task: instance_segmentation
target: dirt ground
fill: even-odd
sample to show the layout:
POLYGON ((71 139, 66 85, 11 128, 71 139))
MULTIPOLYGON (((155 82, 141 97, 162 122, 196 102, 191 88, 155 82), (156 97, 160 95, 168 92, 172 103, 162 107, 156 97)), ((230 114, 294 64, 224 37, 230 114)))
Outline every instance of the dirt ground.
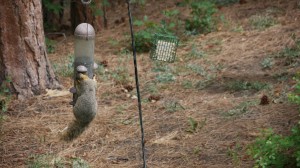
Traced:
MULTIPOLYGON (((272 128, 276 133, 288 134, 290 129, 299 121, 298 107, 288 102, 287 95, 295 84, 292 78, 299 70, 299 60, 295 58, 291 60, 272 56, 287 47, 293 46, 292 33, 300 38, 300 8, 296 0, 287 1, 281 0, 246 0, 246 3, 240 3, 220 8, 218 13, 224 15, 225 21, 219 25, 218 31, 204 35, 190 36, 186 41, 181 41, 177 51, 176 61, 172 64, 150 60, 149 53, 138 54, 137 58, 142 104, 145 138, 146 158, 147 166, 151 168, 212 168, 253 167, 254 161, 247 155, 247 146, 257 138, 263 129, 272 128), (276 19, 277 24, 263 30, 254 29, 249 22, 252 15, 270 15, 276 19), (255 82, 264 84, 261 89, 248 89, 240 90, 234 84, 247 86, 255 82), (159 82, 160 77, 169 77, 165 74, 173 74, 172 80, 167 82, 159 82), (269 104, 265 105, 259 105, 263 95, 268 96, 269 104), (268 58, 272 59, 273 64, 261 63, 268 58)), ((66 167, 74 167, 74 160, 86 161, 90 167, 105 168, 131 168, 142 167, 141 146, 141 137, 137 104, 133 64, 131 53, 126 52, 126 47, 129 43, 129 27, 125 4, 118 6, 118 12, 108 11, 109 21, 109 28, 97 33, 95 47, 95 61, 107 64, 98 76, 98 113, 95 119, 86 131, 78 138, 71 142, 60 141, 59 137, 68 124, 73 120, 72 107, 69 103, 72 99, 72 94, 56 97, 49 97, 45 95, 38 96, 23 102, 15 100, 11 103, 1 127, 0 145, 0 168, 26 167, 39 159, 50 162, 55 168, 62 164, 66 167), (122 23, 118 22, 122 17, 127 19, 122 23), (126 91, 130 86, 134 87, 132 91, 126 91)), ((136 7, 132 15, 141 18, 145 15, 154 20, 162 16, 161 11, 168 9, 178 9, 185 13, 185 9, 176 6, 174 1, 160 1, 149 0, 144 7, 136 7)), ((53 64, 65 63, 69 55, 73 53, 73 36, 68 36, 66 40, 59 44, 53 54, 48 55, 53 64)), ((59 75, 59 79, 66 91, 72 86, 72 78, 59 75)))

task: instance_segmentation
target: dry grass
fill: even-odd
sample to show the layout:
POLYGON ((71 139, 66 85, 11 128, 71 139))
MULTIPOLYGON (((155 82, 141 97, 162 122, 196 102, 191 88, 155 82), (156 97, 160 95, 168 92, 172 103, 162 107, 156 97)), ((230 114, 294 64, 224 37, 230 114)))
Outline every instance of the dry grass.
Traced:
MULTIPOLYGON (((235 25, 224 26, 220 31, 203 36, 196 36, 185 42, 178 50, 177 61, 172 64, 162 64, 161 67, 169 67, 169 72, 176 75, 176 80, 167 84, 156 82, 155 78, 158 72, 153 72, 156 63, 151 60, 147 54, 138 54, 139 72, 144 120, 146 153, 148 167, 154 168, 195 167, 221 168, 230 167, 253 167, 253 162, 246 153, 247 145, 259 136, 260 130, 271 127, 278 133, 287 134, 289 129, 299 120, 297 106, 290 104, 284 98, 293 83, 291 76, 300 69, 296 66, 283 66, 278 59, 270 70, 263 70, 259 63, 265 58, 272 54, 280 51, 287 46, 292 46, 293 42, 290 35, 294 33, 300 38, 299 23, 294 20, 300 17, 300 10, 292 6, 296 1, 289 2, 265 0, 261 2, 251 1, 242 5, 237 4, 221 9, 227 19, 244 27, 243 31, 239 32, 231 31, 235 25), (278 24, 264 30, 257 30, 249 29, 248 17, 258 13, 262 13, 271 6, 279 8, 281 12, 273 16, 278 19, 278 24), (273 86, 268 90, 252 91, 247 90, 238 92, 230 90, 226 87, 230 82, 239 80, 268 83, 273 86), (193 44, 197 49, 206 53, 204 58, 188 58, 193 44), (258 105, 262 94, 267 94, 271 100, 283 103, 274 103, 264 106, 258 105), (206 75, 200 75, 185 67, 190 64, 201 66, 205 71, 206 75), (228 111, 233 110, 245 102, 252 102, 252 105, 245 105, 245 111, 226 115, 228 111), (212 75, 211 82, 201 89, 193 87, 198 83, 206 79, 208 75, 212 75), (147 102, 148 97, 156 93, 161 98, 156 102, 147 102), (276 73, 279 76, 283 74, 288 78, 280 82, 276 77, 276 73), (193 86, 186 88, 182 86, 188 79, 193 86), (192 126, 188 119, 192 120, 198 124, 192 126)), ((106 76, 99 76, 98 97, 99 110, 96 118, 85 132, 77 139, 72 142, 68 143, 59 140, 61 132, 73 119, 72 108, 68 103, 72 98, 71 94, 55 98, 36 97, 23 102, 15 101, 11 104, 1 128, 0 149, 0 167, 26 167, 27 162, 31 161, 34 156, 51 155, 55 158, 63 158, 66 167, 71 167, 73 158, 80 158, 86 161, 92 167, 123 167, 130 168, 141 167, 141 154, 140 131, 136 98, 132 99, 128 94, 135 95, 135 89, 129 93, 123 92, 123 86, 115 82, 110 76, 118 66, 127 66, 129 77, 128 84, 134 86, 134 74, 131 58, 127 64, 127 57, 119 54, 124 48, 123 43, 113 46, 106 41, 110 39, 124 40, 124 33, 129 33, 128 24, 114 25, 112 18, 111 29, 102 31, 97 37, 95 53, 96 61, 108 61, 106 76)), ((50 60, 54 61, 73 52, 72 36, 64 44, 58 48, 56 54, 49 54, 50 60)), ((71 78, 59 77, 66 90, 72 86, 71 78)), ((174 8, 170 1, 166 6, 160 5, 159 9, 174 8)), ((158 11, 147 11, 156 16, 158 11)), ((126 16, 125 12, 113 17, 126 16)), ((125 7, 120 11, 126 11, 125 7)))

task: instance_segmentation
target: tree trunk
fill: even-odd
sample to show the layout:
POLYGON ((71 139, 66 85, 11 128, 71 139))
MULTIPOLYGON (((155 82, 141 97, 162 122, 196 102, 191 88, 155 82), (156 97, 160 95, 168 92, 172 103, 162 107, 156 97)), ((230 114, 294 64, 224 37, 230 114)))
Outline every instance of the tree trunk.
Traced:
POLYGON ((99 0, 95 0, 94 4, 94 8, 92 8, 92 4, 87 5, 83 5, 81 1, 82 0, 75 0, 71 2, 71 17, 72 29, 74 33, 75 28, 81 23, 87 23, 91 24, 94 28, 96 32, 101 30, 101 16, 94 14, 97 12, 93 10, 100 10, 101 8, 101 1, 99 0))
POLYGON ((42 10, 41 0, 9 0, 9 1, 0 1, 0 77, 0 85, 5 79, 10 78, 12 82, 10 88, 13 91, 18 95, 18 98, 22 99, 43 93, 46 88, 57 88, 59 85, 51 66, 47 56, 46 49, 43 27, 42 10))

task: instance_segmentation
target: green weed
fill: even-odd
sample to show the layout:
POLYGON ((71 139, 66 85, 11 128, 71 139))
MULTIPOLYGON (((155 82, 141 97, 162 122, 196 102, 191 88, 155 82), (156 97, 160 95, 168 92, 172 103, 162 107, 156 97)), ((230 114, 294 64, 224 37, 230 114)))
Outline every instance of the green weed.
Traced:
POLYGON ((7 109, 12 97, 12 92, 11 94, 10 88, 11 82, 12 82, 10 78, 8 78, 3 81, 2 82, 0 86, 0 121, 4 119, 4 114, 7 110, 7 109))
POLYGON ((67 77, 73 77, 73 73, 74 69, 73 65, 75 57, 73 56, 75 55, 69 55, 67 60, 66 60, 61 63, 55 63, 53 64, 54 72, 60 76, 67 77))
POLYGON ((45 154, 41 154, 43 155, 31 155, 28 160, 27 163, 27 167, 30 168, 50 168, 54 167, 58 168, 62 168, 66 167, 67 161, 62 158, 53 156, 54 155, 45 154))
POLYGON ((141 29, 135 33, 134 37, 135 39, 135 45, 137 52, 146 52, 150 51, 150 50, 153 45, 153 40, 152 42, 155 33, 163 34, 168 35, 173 35, 172 30, 170 30, 174 27, 173 23, 168 24, 167 22, 163 20, 160 24, 158 24, 154 22, 149 20, 147 16, 146 17, 145 15, 143 20, 135 20, 133 24, 139 27, 141 27, 144 29, 141 29))
POLYGON ((201 147, 197 146, 193 149, 193 153, 196 155, 199 155, 201 152, 201 147))
POLYGON ((250 24, 253 29, 263 30, 270 27, 275 25, 276 23, 277 25, 277 22, 274 17, 267 15, 255 15, 251 17, 250 18, 250 24))
POLYGON ((160 73, 156 75, 156 81, 160 83, 169 83, 175 81, 176 79, 175 75, 171 73, 160 73))
MULTIPOLYGON (((260 167, 264 168, 275 167, 300 167, 300 121, 295 127, 291 129, 291 134, 287 136, 283 136, 279 134, 274 133, 272 129, 263 130, 261 134, 248 148, 248 154, 252 156, 255 161, 255 168, 259 168, 260 167)), ((296 104, 300 105, 300 95, 299 97, 300 89, 300 80, 298 76, 295 79, 297 83, 293 92, 288 96, 290 101, 296 104)))
POLYGON ((70 160, 67 160, 63 158, 48 154, 36 154, 29 156, 29 157, 26 163, 27 166, 25 167, 32 168, 54 168, 52 167, 59 168, 63 168, 68 167, 72 164, 72 168, 88 168, 90 167, 87 162, 80 158, 74 158, 70 160))
POLYGON ((276 57, 283 58, 281 57, 290 58, 296 58, 300 56, 300 39, 297 38, 295 34, 292 34, 291 37, 294 43, 295 44, 291 47, 286 47, 281 51, 278 53, 273 55, 276 57))
POLYGON ((238 167, 240 165, 241 161, 241 157, 239 153, 242 149, 241 145, 240 144, 236 144, 235 146, 228 148, 227 154, 232 158, 233 162, 233 164, 236 166, 234 167, 238 167))
POLYGON ((180 110, 184 110, 185 109, 178 101, 174 100, 170 100, 164 103, 164 108, 165 108, 167 112, 175 112, 180 110))
POLYGON ((110 77, 113 79, 116 84, 127 85, 132 80, 129 74, 128 65, 127 67, 129 60, 130 62, 130 55, 125 54, 118 56, 118 66, 116 68, 109 72, 110 77))
POLYGON ((197 121, 191 117, 188 118, 189 128, 185 131, 192 133, 194 133, 198 130, 202 129, 206 124, 206 118, 203 120, 199 122, 200 121, 197 121))
POLYGON ((239 32, 240 33, 244 31, 244 30, 243 26, 239 25, 237 26, 236 26, 231 30, 234 32, 239 32))
POLYGON ((208 78, 203 80, 199 80, 195 85, 195 88, 199 90, 202 90, 208 87, 213 84, 213 81, 214 77, 208 76, 208 78))
POLYGON ((217 8, 216 8, 214 3, 209 1, 203 1, 195 0, 189 3, 189 7, 192 9, 190 18, 187 19, 185 23, 185 27, 188 32, 190 32, 189 34, 209 33, 210 32, 214 30, 216 25, 215 23, 215 19, 213 15, 217 12, 217 8))
POLYGON ((206 56, 206 53, 203 51, 199 50, 195 44, 194 45, 193 43, 192 48, 188 54, 187 53, 188 58, 202 58, 206 56))
POLYGON ((228 83, 226 87, 228 87, 226 88, 232 91, 238 91, 253 90, 258 91, 262 90, 271 88, 270 87, 269 84, 258 82, 250 82, 246 81, 239 80, 235 81, 228 83))
POLYGON ((232 4, 237 3, 240 1, 238 0, 209 0, 215 3, 216 5, 223 6, 227 6, 232 4))
POLYGON ((227 111, 222 113, 223 116, 226 117, 236 117, 246 113, 250 112, 249 109, 249 107, 254 106, 258 103, 257 102, 249 101, 245 102, 243 102, 238 105, 227 111))
POLYGON ((274 64, 274 59, 273 59, 269 57, 268 58, 264 58, 261 63, 262 68, 265 69, 271 69, 274 64))
POLYGON ((157 87, 157 84, 152 82, 150 83, 145 84, 144 89, 143 90, 152 94, 156 94, 160 92, 159 91, 157 87))
POLYGON ((56 42, 55 41, 50 39, 46 37, 45 36, 45 40, 47 51, 47 53, 54 53, 55 52, 55 48, 56 42))
POLYGON ((108 40, 108 44, 109 44, 114 47, 118 45, 119 45, 119 41, 115 39, 111 38, 108 40))
POLYGON ((191 70, 198 75, 205 76, 209 75, 208 74, 204 68, 199 65, 193 64, 189 64, 188 63, 187 68, 191 70))
POLYGON ((184 89, 189 89, 193 88, 193 82, 189 80, 184 80, 181 84, 184 89))
MULTIPOLYGON (((287 166, 288 163, 291 163, 291 157, 288 153, 289 149, 292 149, 293 145, 295 148, 297 152, 300 148, 299 143, 300 138, 299 129, 294 129, 294 135, 293 135, 289 137, 284 137, 280 135, 274 133, 272 129, 266 129, 268 130, 264 130, 259 138, 257 138, 255 142, 249 146, 248 153, 249 154, 255 159, 255 168, 262 167, 262 168, 275 167, 283 167, 287 166)), ((298 151, 295 155, 297 159, 298 157, 297 155, 298 151)))
POLYGON ((195 132, 198 126, 198 121, 197 121, 191 117, 188 118, 189 128, 185 131, 192 133, 194 133, 195 132))

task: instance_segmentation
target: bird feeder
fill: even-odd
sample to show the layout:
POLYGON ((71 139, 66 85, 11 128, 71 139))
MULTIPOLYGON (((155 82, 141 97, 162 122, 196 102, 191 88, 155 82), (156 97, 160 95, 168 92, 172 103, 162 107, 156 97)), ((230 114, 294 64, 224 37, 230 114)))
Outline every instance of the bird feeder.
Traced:
POLYGON ((78 66, 82 66, 86 67, 89 78, 93 78, 94 60, 94 47, 95 31, 92 25, 91 25, 87 23, 80 23, 76 28, 74 33, 75 39, 75 48, 74 73, 74 77, 76 78, 80 72, 79 72, 77 68, 78 66))
POLYGON ((98 65, 94 63, 94 47, 95 31, 91 24, 85 23, 80 23, 76 28, 74 33, 75 39, 75 49, 74 56, 75 54, 74 67, 74 87, 70 89, 70 92, 73 93, 73 101, 70 103, 74 106, 76 102, 78 97, 76 88, 77 88, 75 80, 76 81, 79 77, 79 73, 88 75, 88 77, 92 79, 94 74, 93 73, 95 67, 98 65))
POLYGON ((151 50, 150 57, 154 60, 156 60, 168 62, 173 62, 175 61, 177 46, 178 48, 178 38, 174 36, 158 34, 155 34, 154 36, 153 45, 151 50))

